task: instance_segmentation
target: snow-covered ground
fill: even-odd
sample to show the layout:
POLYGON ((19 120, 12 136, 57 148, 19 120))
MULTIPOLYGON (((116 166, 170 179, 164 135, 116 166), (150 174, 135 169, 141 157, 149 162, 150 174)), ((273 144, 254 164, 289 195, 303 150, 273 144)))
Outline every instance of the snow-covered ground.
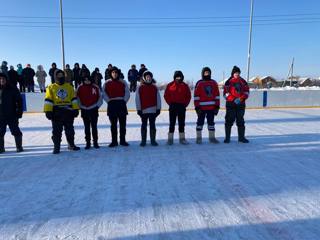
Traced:
MULTIPOLYGON (((173 146, 165 146, 168 127, 168 112, 163 112, 158 120, 158 131, 159 147, 139 148, 140 132, 140 122, 135 113, 130 113, 127 132, 131 147, 111 149, 105 147, 110 140, 109 125, 106 114, 101 112, 100 121, 100 135, 101 149, 68 153, 64 142, 63 152, 57 156, 51 155, 50 124, 41 113, 25 115, 21 122, 24 135, 25 152, 18 154, 14 152, 13 138, 7 133, 6 138, 6 153, 0 156, 0 240, 17 239, 93 239, 97 240, 170 239, 237 239, 273 240, 277 239, 318 240, 320 235, 320 109, 280 109, 278 110, 247 110, 247 136, 252 141, 249 145, 238 144, 235 137, 231 144, 210 145, 206 139, 201 146, 195 144, 195 114, 191 111, 187 113, 187 135, 191 143, 188 147, 177 144, 173 146)), ((84 142, 84 134, 80 117, 76 122, 76 140, 83 148, 84 142)), ((222 142, 224 134, 223 110, 217 120, 217 136, 222 142)))

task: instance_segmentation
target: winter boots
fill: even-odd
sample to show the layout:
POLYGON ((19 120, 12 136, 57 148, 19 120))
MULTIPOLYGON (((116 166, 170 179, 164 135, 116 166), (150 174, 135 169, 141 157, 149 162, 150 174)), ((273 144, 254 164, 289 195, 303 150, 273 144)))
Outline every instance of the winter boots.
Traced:
POLYGON ((184 132, 180 132, 179 135, 179 143, 183 145, 188 145, 189 144, 187 140, 185 138, 185 133, 184 132))
MULTIPOLYGON (((245 137, 245 126, 240 126, 242 127, 238 127, 238 142, 243 143, 249 143, 249 139, 248 141, 245 137)), ((231 126, 225 126, 225 138, 224 143, 230 143, 231 130, 231 126)))
POLYGON ((220 142, 216 139, 215 135, 215 131, 209 131, 209 142, 212 143, 217 144, 220 142))
POLYGON ((196 135, 196 144, 202 144, 202 131, 200 130, 201 131, 197 130, 196 135))
POLYGON ((174 134, 175 133, 168 133, 168 138, 167 145, 173 145, 173 141, 175 140, 173 140, 174 134))
POLYGON ((158 146, 158 143, 156 141, 156 129, 150 129, 150 135, 151 145, 154 146, 158 146))
POLYGON ((230 143, 231 130, 231 126, 229 126, 225 125, 225 138, 224 143, 228 144, 229 143, 230 143))
POLYGON ((4 143, 4 137, 0 137, 0 154, 5 152, 4 143))
POLYGON ((245 137, 245 128, 243 125, 242 127, 238 127, 238 141, 241 143, 249 143, 249 139, 248 141, 245 137))
POLYGON ((22 136, 15 136, 16 150, 17 152, 21 152, 24 151, 22 145, 22 136))
POLYGON ((145 129, 141 129, 141 141, 140 145, 141 147, 145 147, 146 146, 147 134, 147 130, 145 129))

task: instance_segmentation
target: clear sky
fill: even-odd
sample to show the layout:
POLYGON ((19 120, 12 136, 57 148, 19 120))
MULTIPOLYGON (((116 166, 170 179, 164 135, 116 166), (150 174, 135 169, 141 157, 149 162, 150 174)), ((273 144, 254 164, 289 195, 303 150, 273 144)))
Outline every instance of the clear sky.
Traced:
MULTIPOLYGON (((97 65, 103 72, 108 62, 118 66, 126 73, 132 63, 139 65, 144 62, 150 70, 154 72, 155 78, 164 82, 171 81, 174 70, 181 69, 187 79, 198 81, 202 66, 210 66, 213 70, 213 77, 218 81, 222 80, 223 72, 228 76, 233 65, 241 66, 245 77, 248 37, 248 18, 250 11, 250 0, 130 0, 64 0, 66 63, 75 64, 75 62, 86 63, 90 70, 97 65)), ((255 23, 253 31, 252 60, 252 69, 251 76, 260 75, 271 75, 280 78, 287 76, 291 59, 295 57, 295 75, 320 77, 320 0, 255 0, 255 23)), ((47 71, 52 62, 56 62, 61 68, 60 34, 59 25, 59 0, 33 0, 1 0, 0 29, 1 59, 6 60, 13 65, 31 63, 34 67, 42 63, 47 71)))

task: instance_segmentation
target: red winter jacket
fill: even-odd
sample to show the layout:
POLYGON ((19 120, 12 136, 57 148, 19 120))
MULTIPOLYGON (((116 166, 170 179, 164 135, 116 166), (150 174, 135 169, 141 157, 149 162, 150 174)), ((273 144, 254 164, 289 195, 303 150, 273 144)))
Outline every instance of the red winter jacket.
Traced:
POLYGON ((129 100, 130 96, 129 88, 128 87, 126 82, 122 80, 114 80, 110 79, 106 81, 103 86, 103 95, 104 99, 108 104, 110 101, 117 100, 123 100, 126 102, 129 100))
POLYGON ((102 96, 100 90, 98 86, 94 84, 86 85, 87 84, 82 84, 78 87, 77 92, 77 96, 79 104, 81 109, 87 110, 92 109, 96 107, 100 107, 102 104, 102 96))
POLYGON ((161 108, 161 99, 158 88, 153 84, 143 84, 137 89, 136 94, 136 107, 139 112, 141 110, 143 114, 150 113, 156 113, 158 109, 159 111, 161 108))
POLYGON ((186 108, 189 104, 191 99, 191 92, 189 86, 185 83, 184 82, 178 83, 175 81, 173 81, 167 85, 164 96, 165 99, 169 106, 170 105, 176 103, 184 105, 186 108))
POLYGON ((223 94, 227 102, 233 102, 235 99, 240 98, 241 102, 245 104, 245 100, 248 99, 250 91, 247 83, 244 79, 240 78, 234 78, 232 77, 226 82, 224 86, 224 90, 223 94))
POLYGON ((220 94, 219 90, 218 85, 215 80, 210 79, 212 80, 199 80, 196 85, 195 87, 194 96, 194 102, 195 108, 199 108, 204 111, 208 110, 212 110, 219 109, 220 107, 220 94))

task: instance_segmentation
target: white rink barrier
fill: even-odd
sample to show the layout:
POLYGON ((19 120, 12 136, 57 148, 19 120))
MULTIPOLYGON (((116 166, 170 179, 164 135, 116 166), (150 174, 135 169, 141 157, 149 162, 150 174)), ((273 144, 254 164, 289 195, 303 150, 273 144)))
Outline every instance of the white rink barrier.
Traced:
MULTIPOLYGON (((250 97, 247 101, 247 108, 254 108, 283 107, 283 108, 290 107, 320 107, 320 89, 312 90, 301 90, 298 89, 294 90, 251 90, 250 97)), ((44 94, 42 93, 25 93, 26 108, 26 112, 43 112, 44 94)), ((128 103, 128 110, 135 111, 135 94, 132 94, 128 103)), ((167 111, 168 107, 162 96, 162 109, 167 111)), ((221 91, 221 107, 224 108, 225 102, 221 91)), ((193 101, 193 99, 187 109, 194 109, 193 101)), ((107 109, 107 105, 104 103, 100 110, 104 111, 107 109)))

